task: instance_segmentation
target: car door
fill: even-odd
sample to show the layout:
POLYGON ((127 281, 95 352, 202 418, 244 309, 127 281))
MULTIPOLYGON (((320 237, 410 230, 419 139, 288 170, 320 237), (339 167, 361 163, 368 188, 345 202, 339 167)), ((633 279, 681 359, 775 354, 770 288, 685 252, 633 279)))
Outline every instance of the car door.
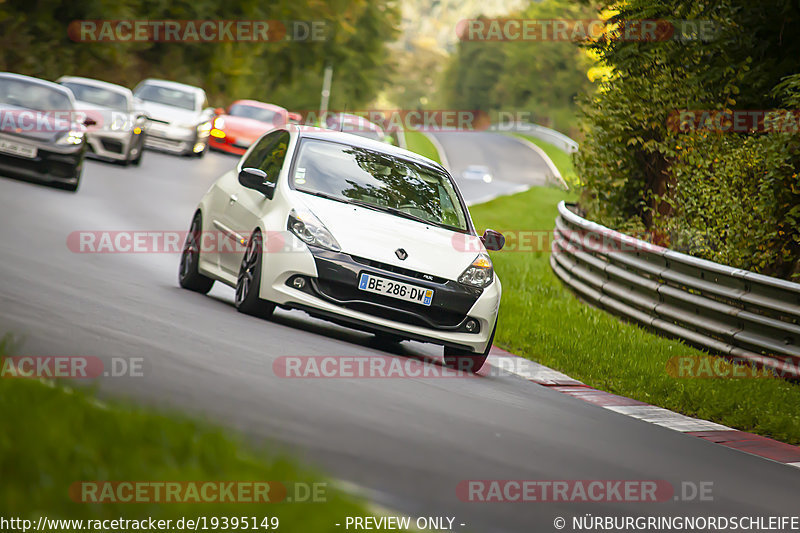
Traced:
MULTIPOLYGON (((252 231, 258 226, 261 219, 272 206, 272 201, 258 191, 241 186, 237 181, 235 191, 229 197, 221 218, 222 228, 217 228, 224 232, 233 243, 237 245, 231 253, 226 250, 221 251, 219 258, 221 268, 228 274, 238 275, 239 267, 246 243, 252 231)), ((266 180, 276 184, 279 175, 286 157, 290 136, 286 130, 277 130, 262 137, 257 144, 241 163, 239 168, 258 168, 267 174, 266 180)))

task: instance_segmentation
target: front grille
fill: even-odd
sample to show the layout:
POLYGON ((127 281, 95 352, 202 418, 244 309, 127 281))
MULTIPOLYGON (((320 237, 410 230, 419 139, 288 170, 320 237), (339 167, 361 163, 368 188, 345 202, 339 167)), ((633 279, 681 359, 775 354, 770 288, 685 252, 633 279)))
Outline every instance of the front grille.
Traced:
POLYGON ((466 314, 447 310, 433 306, 425 306, 373 293, 366 293, 349 284, 317 279, 315 283, 315 287, 319 293, 333 299, 343 307, 397 322, 424 327, 454 328, 463 322, 466 318, 466 314))
POLYGON ((121 154, 123 150, 123 144, 119 141, 115 140, 101 139, 101 143, 104 149, 108 151, 121 154))
POLYGON ((358 263, 370 266, 374 268, 402 275, 436 283, 443 284, 447 282, 447 279, 427 274, 421 273, 413 270, 388 264, 373 260, 350 255, 351 258, 358 263))

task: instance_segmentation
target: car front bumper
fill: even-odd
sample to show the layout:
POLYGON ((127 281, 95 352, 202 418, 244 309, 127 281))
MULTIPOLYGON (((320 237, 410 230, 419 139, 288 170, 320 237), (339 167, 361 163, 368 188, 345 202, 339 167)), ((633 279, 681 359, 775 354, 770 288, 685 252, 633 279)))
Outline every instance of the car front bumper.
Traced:
POLYGON ((149 122, 145 139, 145 147, 152 148, 176 154, 188 154, 203 150, 207 146, 209 134, 208 130, 182 128, 158 122, 149 122), (195 150, 198 145, 202 146, 202 150, 195 150))
POLYGON ((47 143, 36 142, 11 135, 0 134, 0 138, 37 147, 36 156, 32 158, 22 157, 8 154, 0 153, 0 172, 15 176, 41 181, 73 184, 78 182, 86 149, 86 144, 60 146, 47 143))
POLYGON ((405 338, 470 350, 482 354, 489 342, 497 317, 501 293, 499 278, 483 290, 467 287, 455 281, 436 278, 432 281, 421 277, 424 273, 418 273, 341 253, 314 248, 288 253, 264 254, 260 297, 285 307, 303 310, 310 314, 363 330, 389 332, 405 338), (361 273, 367 273, 435 290, 431 307, 358 290, 358 280, 361 273), (299 276, 305 280, 303 288, 294 287, 292 281, 299 276), (479 324, 475 331, 467 331, 466 326, 470 320, 479 324))
POLYGON ((87 133, 87 141, 88 147, 87 156, 116 161, 126 161, 129 157, 134 157, 138 154, 134 151, 139 149, 140 137, 143 133, 136 135, 129 131, 125 132, 93 132, 87 133))

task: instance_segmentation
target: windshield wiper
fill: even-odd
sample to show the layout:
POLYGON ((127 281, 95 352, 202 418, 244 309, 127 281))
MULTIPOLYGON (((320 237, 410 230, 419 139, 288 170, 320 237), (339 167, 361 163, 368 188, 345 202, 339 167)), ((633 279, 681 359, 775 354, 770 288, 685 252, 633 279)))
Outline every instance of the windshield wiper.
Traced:
POLYGON ((411 214, 396 208, 386 206, 382 206, 359 200, 351 199, 349 203, 378 211, 387 212, 391 214, 426 224, 439 226, 440 224, 425 219, 411 214))
POLYGON ((322 198, 340 202, 345 203, 351 203, 346 199, 325 193, 322 192, 303 189, 298 188, 297 191, 322 198))

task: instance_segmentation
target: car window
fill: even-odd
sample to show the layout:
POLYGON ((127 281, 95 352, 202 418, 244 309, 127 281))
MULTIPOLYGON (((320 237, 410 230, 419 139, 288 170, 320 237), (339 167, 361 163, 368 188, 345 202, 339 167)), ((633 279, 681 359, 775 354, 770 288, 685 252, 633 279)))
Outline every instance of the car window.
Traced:
POLYGON ((228 111, 228 115, 240 117, 249 118, 267 123, 272 123, 278 127, 283 120, 281 116, 273 110, 262 108, 244 104, 233 104, 228 111))
POLYGON ((0 78, 0 104, 5 104, 42 111, 63 111, 72 109, 72 104, 69 98, 62 92, 58 91, 39 83, 32 83, 24 80, 4 78, 0 78))
POLYGON ((383 152, 342 143, 310 139, 304 139, 301 144, 292 173, 291 184, 298 191, 321 194, 340 201, 359 204, 401 216, 412 217, 420 221, 461 231, 468 231, 467 218, 449 175, 440 169, 415 161, 383 152))
POLYGON ((290 138, 289 132, 283 130, 278 130, 263 137, 256 145, 242 164, 242 168, 257 168, 267 173, 267 181, 274 183, 276 182, 285 159, 290 138))
POLYGON ((196 102, 195 95, 191 92, 155 85, 144 84, 137 89, 135 95, 142 100, 169 106, 177 107, 189 110, 195 110, 196 102))
POLYGON ((92 104, 120 111, 128 111, 128 100, 124 94, 100 87, 73 82, 62 82, 61 84, 70 89, 78 100, 92 104))

